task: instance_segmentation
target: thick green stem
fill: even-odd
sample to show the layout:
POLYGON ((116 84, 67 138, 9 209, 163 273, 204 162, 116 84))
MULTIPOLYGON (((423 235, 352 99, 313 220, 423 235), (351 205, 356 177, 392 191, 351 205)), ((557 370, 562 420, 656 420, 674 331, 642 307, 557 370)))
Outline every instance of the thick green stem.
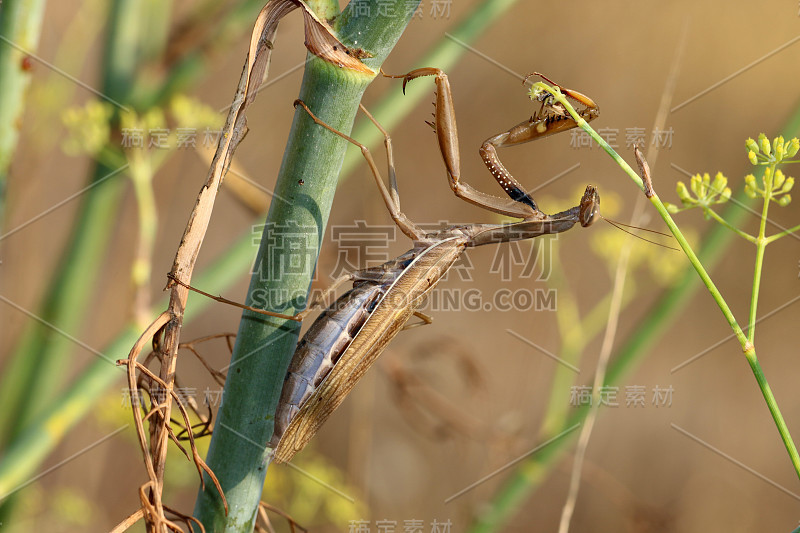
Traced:
MULTIPOLYGON (((225 515, 219 495, 208 479, 198 495, 195 513, 209 531, 252 531, 269 460, 269 450, 266 445, 272 434, 274 416, 287 368, 298 338, 299 324, 273 319, 245 312, 242 317, 207 461, 221 483, 229 504, 229 514, 225 515)), ((248 303, 284 313, 295 313, 303 308, 324 233, 347 142, 315 124, 299 107, 296 112, 263 235, 248 295, 248 303)), ((399 0, 368 0, 350 3, 338 19, 338 34, 344 43, 367 49, 375 57, 365 62, 376 71, 404 30, 417 4, 399 0)), ((324 122, 345 133, 350 131, 362 95, 372 78, 349 73, 313 57, 307 64, 300 97, 324 122)))

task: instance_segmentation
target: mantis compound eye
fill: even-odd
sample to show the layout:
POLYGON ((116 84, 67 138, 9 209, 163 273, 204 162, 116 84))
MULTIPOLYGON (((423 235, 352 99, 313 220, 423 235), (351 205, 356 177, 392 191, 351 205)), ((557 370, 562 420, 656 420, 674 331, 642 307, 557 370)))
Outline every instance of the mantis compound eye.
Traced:
POLYGON ((595 221, 595 216, 599 214, 600 204, 600 198, 596 188, 594 186, 588 185, 581 201, 580 206, 579 220, 582 227, 587 227, 595 221))

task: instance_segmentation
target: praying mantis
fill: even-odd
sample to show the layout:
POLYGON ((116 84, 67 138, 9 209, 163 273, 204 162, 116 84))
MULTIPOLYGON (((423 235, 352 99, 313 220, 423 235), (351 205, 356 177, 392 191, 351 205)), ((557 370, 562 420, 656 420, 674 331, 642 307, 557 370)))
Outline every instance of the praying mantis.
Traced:
MULTIPOLYGON (((437 89, 433 127, 445 165, 450 187, 457 197, 491 212, 523 220, 514 223, 456 225, 428 234, 401 211, 390 136, 365 108, 360 108, 382 133, 387 153, 389 182, 387 187, 368 148, 354 139, 324 123, 300 100, 295 101, 317 125, 359 147, 366 160, 391 217, 399 229, 413 241, 414 248, 379 266, 360 270, 336 280, 328 292, 332 292, 344 282, 353 281, 353 287, 322 312, 299 342, 288 368, 276 413, 273 435, 268 444, 277 463, 289 462, 306 445, 400 331, 417 325, 430 324, 432 319, 419 311, 429 293, 468 248, 528 239, 569 230, 578 222, 583 228, 591 225, 599 215, 599 195, 595 187, 588 185, 578 205, 553 215, 543 213, 528 192, 500 162, 495 148, 522 144, 577 127, 576 121, 546 92, 539 95, 540 109, 529 119, 484 141, 479 150, 482 160, 510 200, 483 193, 461 181, 458 137, 451 90, 447 75, 439 68, 420 68, 401 76, 383 75, 403 79, 403 90, 409 81, 419 77, 434 76, 437 89), (406 324, 413 315, 422 322, 406 324)), ((577 112, 587 122, 599 116, 599 108, 588 96, 561 86, 537 72, 525 77, 538 76, 584 107, 577 112)), ((171 276, 176 282, 211 298, 259 313, 300 322, 312 309, 290 316, 250 307, 200 291, 171 276)))
MULTIPOLYGON (((515 223, 458 225, 428 234, 401 212, 390 136, 362 105, 362 110, 384 135, 388 162, 389 188, 367 147, 323 122, 300 100, 294 102, 319 126, 359 147, 369 167, 394 223, 415 244, 409 251, 379 266, 360 270, 338 280, 335 285, 350 280, 354 285, 318 317, 298 344, 286 375, 275 419, 274 433, 269 443, 275 463, 287 462, 306 445, 401 329, 432 322, 430 318, 419 311, 427 296, 467 248, 527 239, 567 231, 577 223, 584 227, 591 225, 599 211, 599 194, 593 186, 587 186, 579 205, 554 215, 543 214, 526 190, 500 162, 495 149, 533 141, 574 127, 578 124, 546 92, 537 98, 542 106, 530 119, 486 140, 480 148, 481 158, 510 200, 483 193, 461 181, 459 147, 452 95, 447 75, 439 68, 421 68, 399 76, 383 75, 403 79, 403 90, 408 82, 419 77, 434 76, 437 92, 433 126, 446 168, 449 184, 456 196, 488 211, 522 219, 515 223), (406 325, 412 316, 418 317, 422 322, 406 325)), ((583 106, 578 115, 588 122, 599 115, 599 108, 588 96, 560 86, 538 73, 534 73, 583 106)), ((310 309, 295 316, 282 318, 301 319, 310 309)))

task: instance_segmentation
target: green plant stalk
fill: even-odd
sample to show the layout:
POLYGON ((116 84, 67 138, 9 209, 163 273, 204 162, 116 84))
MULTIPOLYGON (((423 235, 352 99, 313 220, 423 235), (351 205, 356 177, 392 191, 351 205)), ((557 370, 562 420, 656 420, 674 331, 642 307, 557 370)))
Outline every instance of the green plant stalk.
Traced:
MULTIPOLYGON (((241 321, 207 458, 207 463, 217 476, 228 501, 229 509, 227 517, 215 487, 206 476, 205 487, 199 491, 194 514, 209 531, 248 532, 253 530, 271 452, 267 445, 273 431, 274 416, 289 363, 295 349, 300 327, 298 323, 269 318, 246 311, 241 321)), ((299 106, 295 116, 275 189, 275 198, 270 207, 247 299, 249 305, 260 305, 281 313, 294 314, 304 307, 347 145, 346 141, 314 123, 299 106), (281 246, 299 237, 303 244, 302 257, 306 262, 305 268, 288 271, 286 267, 298 259, 296 248, 281 246)), ((364 0, 350 3, 338 19, 337 33, 344 43, 353 45, 354 39, 375 57, 364 62, 376 71, 405 29, 418 3, 402 0, 364 0)), ((364 90, 374 78, 346 72, 317 58, 307 61, 300 97, 319 118, 337 130, 349 133, 364 90)))
MULTIPOLYGON (((0 500, 11 490, 33 476, 36 469, 68 432, 89 412, 103 392, 114 383, 123 379, 123 374, 116 368, 99 359, 87 368, 82 375, 59 396, 58 400, 47 406, 42 416, 31 423, 29 428, 9 445, 0 459, 0 500)), ((218 267, 209 267, 193 279, 196 285, 209 288, 212 292, 222 292, 229 286, 251 265, 254 254, 252 248, 253 235, 248 233, 235 242, 225 253, 218 267)), ((466 43, 479 36, 499 14, 492 6, 510 6, 508 1, 484 0, 453 33, 466 43), (459 32, 468 28, 468 34, 459 32)), ((123 357, 141 331, 134 325, 127 325, 105 351, 123 357)), ((376 107, 389 110, 395 109, 409 101, 417 102, 424 96, 430 96, 429 92, 420 91, 405 97, 397 90, 385 97, 376 107)), ((464 55, 468 50, 460 46, 453 47, 444 39, 434 49, 429 58, 440 54, 442 50, 448 50, 447 62, 464 55)), ((19 374, 10 371, 10 367, 4 373, 8 386, 18 385, 25 381, 16 379, 19 374)), ((109 211, 116 209, 116 200, 119 196, 119 192, 115 195, 108 194, 108 199, 100 205, 108 205, 109 211)), ((198 301, 190 305, 184 318, 186 324, 196 314, 198 301)), ((0 405, 8 405, 1 400, 10 389, 0 385, 0 405)), ((81 232, 94 227, 91 223, 83 223, 81 232)), ((40 352, 16 350, 23 355, 40 352)), ((154 308, 160 311, 166 306, 162 303, 154 308)), ((70 302, 69 298, 56 298, 61 301, 70 302)), ((427 60, 421 64, 436 64, 427 60)), ((202 307, 206 305, 205 300, 201 299, 202 307)), ((359 154, 357 161, 363 161, 359 154)), ((27 362, 24 357, 18 360, 27 362)))
POLYGON ((766 237, 764 240, 767 245, 785 236, 795 232, 800 231, 800 225, 792 227, 778 233, 769 237, 766 237))
MULTIPOLYGON (((577 366, 588 338, 582 324, 576 298, 566 281, 562 272, 553 268, 546 284, 558 292, 558 309, 555 315, 559 336, 562 342, 558 352, 561 360, 573 365, 577 366)), ((568 389, 575 381, 576 377, 575 371, 565 365, 557 364, 550 382, 550 392, 546 405, 545 413, 539 428, 539 436, 548 439, 560 432, 565 417, 569 406, 569 402, 564 402, 563 391, 568 389)), ((550 249, 551 257, 544 259, 544 264, 558 264, 560 259, 557 248, 550 246, 541 246, 545 250, 550 249)))
POLYGON ((9 168, 17 146, 25 104, 25 94, 31 79, 30 69, 23 68, 24 54, 10 43, 32 53, 37 51, 46 0, 7 0, 0 4, 0 228, 4 220, 5 192, 9 168))
MULTIPOLYGON (((652 195, 649 199, 659 213, 723 314, 741 345, 784 444, 797 475, 800 479, 800 456, 790 434, 784 419, 757 359, 755 347, 741 328, 724 298, 713 282, 702 264, 654 190, 652 195)), ((620 166, 643 191, 644 189, 641 178, 613 149, 610 145, 591 128, 585 120, 581 118, 563 95, 551 92, 561 104, 565 106, 581 128, 589 134, 620 166)), ((757 257, 756 274, 754 281, 753 300, 751 304, 751 336, 754 331, 756 302, 763 258, 764 246, 763 242, 766 225, 766 219, 769 197, 765 201, 757 245, 760 252, 757 257)))
POLYGON ((149 288, 151 284, 153 251, 156 239, 158 223, 155 194, 153 187, 154 171, 151 157, 145 150, 135 149, 130 154, 131 159, 130 169, 131 179, 137 204, 138 216, 138 239, 136 252, 131 269, 131 283, 136 294, 134 298, 134 322, 138 323, 142 329, 146 328, 150 321, 148 317, 150 313, 147 306, 149 298, 149 288))
POLYGON ((712 210, 710 209, 703 212, 707 213, 719 223, 731 231, 735 233, 744 239, 754 244, 756 243, 756 238, 730 224, 729 222, 712 210))
MULTIPOLYGON (((751 346, 754 344, 754 339, 757 316, 757 310, 761 279, 762 275, 764 257, 767 244, 766 239, 766 225, 768 218, 768 212, 771 199, 771 183, 764 198, 758 236, 755 240, 756 248, 756 254, 753 281, 747 339, 751 346)), ((770 167, 773 177, 778 164, 773 163, 770 167)), ((797 474, 800 475, 800 469, 797 474)))
MULTIPOLYGON (((632 333, 621 346, 616 357, 609 366, 603 386, 612 386, 633 370, 671 325, 699 287, 697 275, 687 268, 681 278, 659 300, 634 328, 632 333)), ((500 530, 545 478, 550 469, 566 453, 566 448, 577 435, 576 431, 550 444, 523 462, 501 486, 468 530, 472 533, 487 533, 500 530)), ((721 226, 713 226, 704 240, 698 255, 703 264, 712 269, 721 260, 724 250, 732 241, 733 234, 721 226)), ((736 206, 749 200, 742 186, 734 195, 723 216, 734 225, 742 221, 748 213, 736 206)), ((800 132, 800 103, 783 128, 781 134, 786 138, 791 138, 800 132)), ((589 412, 588 408, 580 406, 563 426, 563 431, 582 422, 589 412)))
MULTIPOLYGON (((586 346, 604 326, 610 299, 609 295, 604 296, 584 317, 580 316, 575 295, 571 290, 560 269, 553 269, 547 282, 548 286, 558 291, 559 299, 558 311, 555 316, 560 338, 562 342, 559 352, 560 359, 575 366, 579 365, 581 356, 586 346)), ((539 437, 545 440, 552 438, 563 430, 563 425, 570 407, 569 403, 564 401, 564 393, 576 380, 576 372, 570 368, 559 364, 555 369, 550 384, 550 394, 546 403, 546 410, 539 429, 539 437)), ((559 255, 557 249, 544 245, 543 249, 551 249, 552 258, 545 260, 545 264, 559 264, 559 255)))
MULTIPOLYGON (((582 354, 588 344, 602 331, 606 324, 611 295, 607 293, 583 318, 576 316, 576 322, 571 324, 559 319, 559 336, 563 341, 559 357, 563 360, 574 365, 578 365, 582 354)), ((563 365, 557 365, 551 384, 551 389, 546 406, 546 411, 540 426, 539 437, 543 440, 548 440, 564 430, 568 411, 570 407, 569 403, 564 401, 564 392, 577 380, 574 371, 563 365)), ((623 306, 627 306, 633 299, 631 291, 626 291, 623 302, 623 306)), ((561 313, 562 302, 561 291, 559 287, 559 309, 557 315, 561 313)))

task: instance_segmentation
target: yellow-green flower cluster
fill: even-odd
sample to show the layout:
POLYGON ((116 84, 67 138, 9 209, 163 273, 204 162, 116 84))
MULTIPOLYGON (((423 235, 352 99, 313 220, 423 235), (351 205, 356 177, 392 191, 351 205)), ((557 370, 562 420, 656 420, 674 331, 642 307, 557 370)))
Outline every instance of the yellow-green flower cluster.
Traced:
POLYGON ((768 198, 783 207, 788 205, 791 201, 791 196, 789 193, 793 187, 794 183, 794 178, 785 176, 783 172, 779 169, 775 170, 773 166, 768 166, 765 170, 762 176, 761 183, 764 187, 759 187, 753 174, 750 174, 744 178, 746 184, 745 191, 747 196, 754 199, 759 197, 764 198, 768 198))
POLYGON ((131 131, 138 130, 147 131, 165 129, 167 124, 165 114, 161 108, 153 107, 143 113, 139 114, 131 110, 120 113, 120 126, 123 131, 131 131))
POLYGON ((780 163, 795 156, 800 148, 800 142, 797 138, 793 138, 787 142, 780 136, 774 138, 771 145, 765 134, 760 133, 757 141, 749 137, 746 141, 746 148, 750 162, 754 165, 763 165, 780 163))
POLYGON ((170 101, 170 112, 178 127, 191 128, 208 128, 217 129, 222 127, 224 116, 217 111, 196 99, 183 95, 177 95, 170 101))
POLYGON ((757 140, 747 139, 746 144, 749 159, 753 165, 767 165, 758 185, 756 177, 752 174, 745 177, 745 193, 751 198, 765 198, 776 202, 781 206, 787 206, 791 201, 790 192, 794 184, 794 178, 785 176, 781 170, 776 168, 779 163, 795 162, 790 160, 800 151, 800 140, 793 138, 786 142, 782 136, 775 137, 771 145, 765 134, 761 133, 757 140))
POLYGON ((113 109, 111 105, 97 100, 92 100, 82 107, 74 107, 66 109, 62 114, 62 120, 67 129, 67 135, 63 145, 64 152, 71 156, 86 155, 97 155, 107 143, 110 137, 110 120, 113 115, 113 109))
MULTIPOLYGON (((710 215, 705 211, 710 208, 710 206, 727 202, 730 198, 732 191, 727 185, 728 180, 720 171, 714 177, 713 181, 708 173, 701 174, 696 174, 691 177, 689 188, 684 182, 679 181, 677 185, 677 193, 685 208, 698 207, 703 208, 706 218, 710 215)), ((670 211, 677 211, 676 206, 670 206, 670 211)))

